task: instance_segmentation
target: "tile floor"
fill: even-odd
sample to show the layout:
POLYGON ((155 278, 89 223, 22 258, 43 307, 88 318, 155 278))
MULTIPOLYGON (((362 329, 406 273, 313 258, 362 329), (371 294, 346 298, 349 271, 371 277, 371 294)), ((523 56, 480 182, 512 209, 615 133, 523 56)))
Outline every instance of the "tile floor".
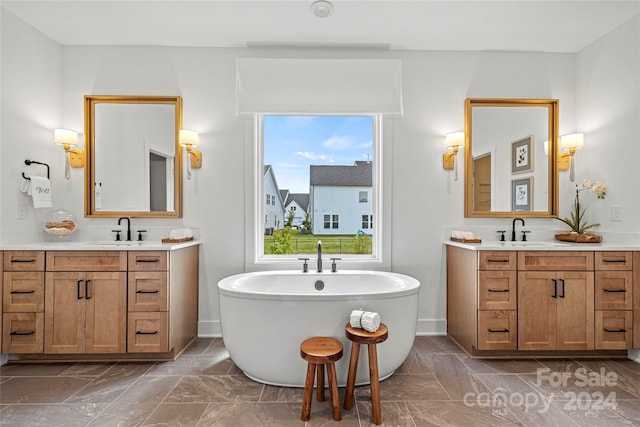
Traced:
MULTIPOLYGON (((0 425, 17 426, 220 426, 240 427, 305 425, 300 419, 302 389, 267 386, 246 378, 230 360, 221 339, 199 339, 175 362, 141 363, 6 365, 0 368, 0 425)), ((471 360, 445 337, 417 337, 409 357, 393 376, 381 383, 383 425, 394 426, 579 426, 640 426, 640 364, 627 360, 567 360, 489 361, 471 360)), ((311 418, 306 425, 369 426, 371 418, 368 386, 356 388, 356 403, 351 411, 342 411, 342 422, 332 421, 329 398, 323 402, 313 401, 311 418)))

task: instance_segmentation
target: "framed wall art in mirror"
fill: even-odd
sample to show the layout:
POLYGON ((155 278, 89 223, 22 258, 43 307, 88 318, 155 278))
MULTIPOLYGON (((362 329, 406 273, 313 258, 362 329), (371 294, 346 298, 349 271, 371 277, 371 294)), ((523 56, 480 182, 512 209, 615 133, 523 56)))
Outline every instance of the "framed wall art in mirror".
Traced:
POLYGON ((182 161, 181 148, 178 142, 178 133, 182 124, 182 99, 178 96, 137 96, 85 95, 85 147, 87 158, 87 166, 85 170, 85 217, 182 217, 182 161))
POLYGON ((465 104, 465 217, 552 217, 557 215, 558 205, 558 169, 557 165, 558 115, 558 99, 509 99, 491 98, 479 99, 467 98, 465 104))

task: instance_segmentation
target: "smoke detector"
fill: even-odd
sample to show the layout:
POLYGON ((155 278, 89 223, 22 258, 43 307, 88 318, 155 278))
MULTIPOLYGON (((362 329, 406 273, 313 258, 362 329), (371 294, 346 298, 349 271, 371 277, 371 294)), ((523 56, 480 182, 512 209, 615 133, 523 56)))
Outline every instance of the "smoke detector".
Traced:
POLYGON ((319 0, 311 3, 310 9, 313 15, 319 18, 323 18, 327 17, 332 14, 334 8, 333 4, 328 1, 324 0, 319 0))

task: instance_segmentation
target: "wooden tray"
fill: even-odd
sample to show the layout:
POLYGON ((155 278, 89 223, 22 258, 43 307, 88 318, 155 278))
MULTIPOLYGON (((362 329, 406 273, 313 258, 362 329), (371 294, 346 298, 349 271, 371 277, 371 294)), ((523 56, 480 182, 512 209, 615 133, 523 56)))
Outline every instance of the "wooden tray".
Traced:
POLYGON ((560 234, 556 234, 555 237, 558 240, 567 242, 580 243, 598 243, 602 241, 602 236, 592 233, 586 233, 582 234, 574 233, 562 233, 560 234))
POLYGON ((459 242, 464 243, 482 243, 482 240, 480 239, 463 239, 451 237, 451 241, 459 242))
POLYGON ((164 238, 162 239, 162 243, 178 243, 182 242, 189 241, 193 240, 193 237, 187 237, 185 238, 164 238))

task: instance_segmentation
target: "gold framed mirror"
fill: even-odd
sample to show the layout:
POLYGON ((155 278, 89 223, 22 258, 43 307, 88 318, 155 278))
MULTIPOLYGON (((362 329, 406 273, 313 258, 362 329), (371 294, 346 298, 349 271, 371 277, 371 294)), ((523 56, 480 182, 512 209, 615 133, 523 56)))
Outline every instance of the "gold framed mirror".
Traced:
POLYGON ((477 99, 467 98, 465 102, 465 217, 553 217, 558 215, 558 146, 558 99, 477 99))
POLYGON ((84 101, 85 123, 85 146, 87 161, 85 172, 85 217, 148 217, 153 218, 182 217, 182 154, 178 139, 179 131, 182 125, 182 99, 178 96, 134 96, 86 95, 84 101))

